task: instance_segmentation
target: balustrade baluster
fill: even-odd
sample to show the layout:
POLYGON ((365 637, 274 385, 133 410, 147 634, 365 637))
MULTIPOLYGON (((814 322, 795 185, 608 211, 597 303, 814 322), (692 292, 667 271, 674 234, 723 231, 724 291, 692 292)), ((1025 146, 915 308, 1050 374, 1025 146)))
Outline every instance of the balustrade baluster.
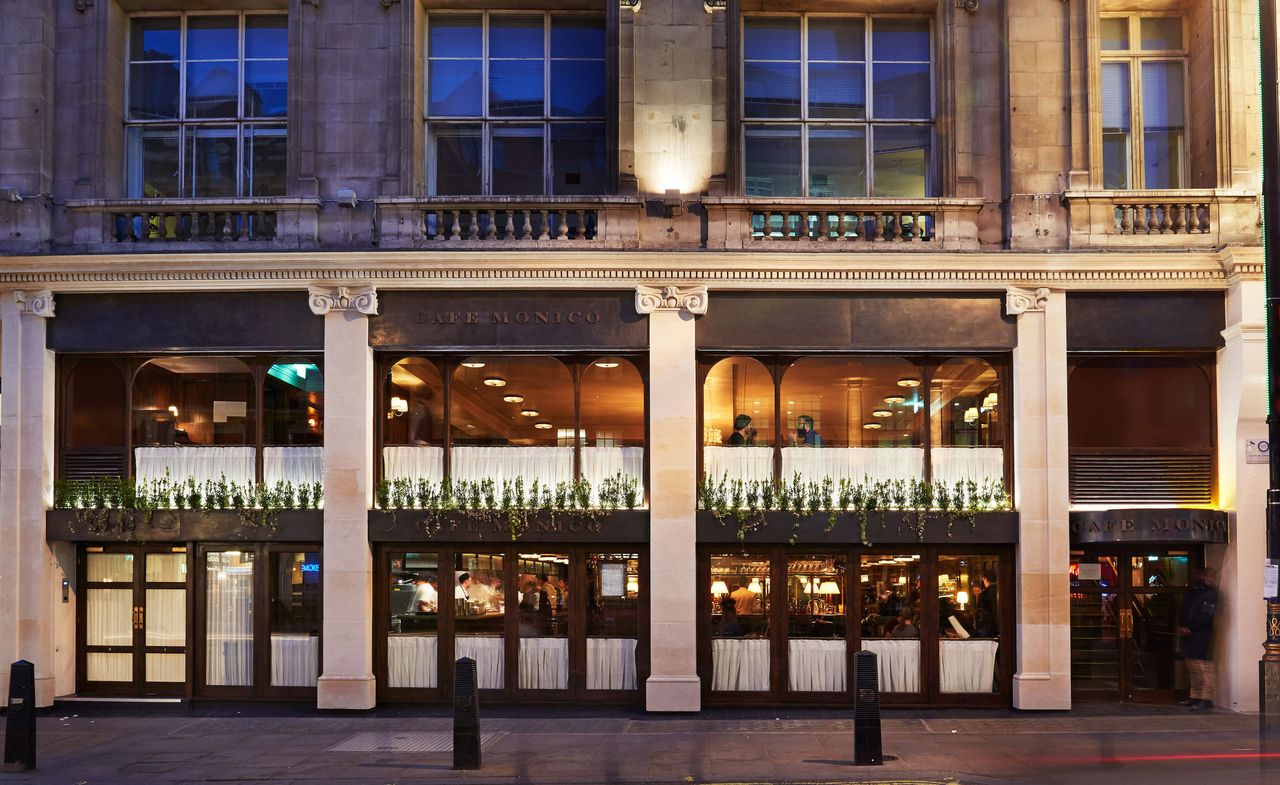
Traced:
POLYGON ((885 228, 884 213, 878 210, 873 213, 872 240, 876 242, 884 241, 885 237, 885 228))
POLYGON ((586 211, 582 210, 576 210, 577 222, 577 229, 575 239, 584 240, 587 238, 586 216, 586 211))
POLYGON ((1187 205, 1183 204, 1171 205, 1172 217, 1171 229, 1174 234, 1185 233, 1186 224, 1185 222, 1187 205))
POLYGON ((1119 212, 1118 227, 1120 233, 1126 235, 1132 233, 1133 225, 1131 218, 1131 206, 1126 204, 1120 204, 1115 208, 1119 212))
POLYGON ((461 240, 460 210, 456 209, 449 211, 451 218, 449 239, 453 241, 461 240))
POLYGON ((248 217, 249 214, 247 210, 243 210, 238 213, 239 220, 239 224, 232 227, 235 239, 238 241, 244 241, 250 239, 248 235, 249 226, 248 217))
POLYGON ((157 214, 158 240, 162 241, 166 241, 169 239, 167 229, 167 213, 163 211, 159 211, 157 214))
POLYGON ((519 239, 524 240, 528 240, 532 238, 532 232, 531 217, 532 211, 527 209, 522 211, 523 219, 521 233, 519 239))
POLYGON ((1166 204, 1160 207, 1160 233, 1167 233, 1172 231, 1172 217, 1171 215, 1172 205, 1166 204))
POLYGON ((1159 228, 1160 218, 1157 205, 1151 204, 1146 204, 1146 216, 1147 234, 1157 233, 1159 228))
POLYGON ((497 229, 496 220, 498 214, 496 210, 490 209, 486 209, 481 212, 486 222, 485 240, 495 240, 497 237, 497 229))
POLYGON ((479 226, 477 218, 477 212, 474 208, 469 211, 469 216, 470 224, 468 232, 468 240, 479 240, 479 226))
POLYGON ((503 239, 509 241, 516 239, 516 232, 514 222, 515 211, 509 208, 506 212, 506 220, 504 226, 504 235, 503 239))
POLYGON ((556 240, 567 240, 569 228, 567 222, 567 210, 562 209, 554 211, 558 222, 557 227, 556 240))
POLYGON ((1206 203, 1198 206, 1197 211, 1199 229, 1201 233, 1208 233, 1210 230, 1210 205, 1206 203))
POLYGON ((550 239, 550 234, 551 230, 550 219, 551 211, 545 209, 538 211, 541 218, 541 223, 540 232, 537 239, 542 240, 546 240, 550 239))

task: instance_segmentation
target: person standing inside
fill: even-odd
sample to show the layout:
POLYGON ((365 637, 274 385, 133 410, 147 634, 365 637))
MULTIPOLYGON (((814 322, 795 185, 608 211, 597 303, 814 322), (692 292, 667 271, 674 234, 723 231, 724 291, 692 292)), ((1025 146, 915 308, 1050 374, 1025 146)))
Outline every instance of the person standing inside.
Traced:
POLYGON ((800 414, 796 420, 797 424, 796 441, 797 446, 818 447, 823 447, 822 438, 815 429, 813 416, 805 414, 800 414))
POLYGON ((728 444, 731 446, 754 446, 756 438, 756 430, 751 426, 752 418, 745 414, 738 414, 734 420, 734 432, 730 437, 728 444))
POLYGON ((1176 631, 1182 638, 1181 653, 1186 664, 1190 682, 1190 696, 1178 703, 1195 711, 1208 711, 1212 709, 1215 684, 1215 671, 1211 656, 1213 622, 1218 602, 1218 594, 1214 586, 1216 576, 1212 570, 1199 568, 1192 572, 1190 584, 1184 595, 1179 614, 1179 626, 1176 631))

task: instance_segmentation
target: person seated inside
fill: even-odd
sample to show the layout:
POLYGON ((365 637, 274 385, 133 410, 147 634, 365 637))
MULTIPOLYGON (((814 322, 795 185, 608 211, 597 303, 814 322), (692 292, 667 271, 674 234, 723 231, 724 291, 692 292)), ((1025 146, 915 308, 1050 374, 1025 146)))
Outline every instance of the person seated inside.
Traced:
POLYGON ((436 589, 427 579, 419 577, 416 581, 416 608, 418 613, 436 613, 438 609, 438 593, 436 589))
POLYGON ((737 614, 737 602, 730 596, 726 596, 721 602, 722 615, 719 631, 719 637, 744 637, 745 633, 737 614))
POLYGON ((822 447, 823 443, 821 437, 814 427, 814 421, 811 415, 803 414, 797 417, 797 421, 796 442, 797 446, 822 447))
POLYGON ((728 442, 729 446, 755 446, 757 433, 755 428, 751 426, 752 418, 745 414, 738 414, 734 420, 734 432, 730 437, 728 442))
POLYGON ((909 612, 904 612, 898 619, 897 623, 892 632, 891 637, 897 639, 918 639, 920 635, 919 629, 915 625, 914 615, 909 612))

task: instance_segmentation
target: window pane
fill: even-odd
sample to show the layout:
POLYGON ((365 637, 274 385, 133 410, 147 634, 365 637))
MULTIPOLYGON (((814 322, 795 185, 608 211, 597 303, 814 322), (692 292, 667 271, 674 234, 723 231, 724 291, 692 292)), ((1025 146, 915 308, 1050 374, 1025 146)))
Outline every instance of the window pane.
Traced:
MULTIPOLYGON (((581 465, 583 479, 589 481, 597 500, 605 482, 621 474, 628 484, 634 484, 636 505, 642 505, 644 497, 643 470, 644 461, 645 389, 641 375, 630 362, 621 358, 602 358, 592 363, 582 374, 580 386, 580 426, 582 434, 581 465)), ((617 504, 628 507, 625 496, 617 504)))
POLYGON ((273 364, 268 370, 263 385, 264 409, 263 440, 266 445, 318 445, 322 444, 324 380, 322 372, 315 363, 300 361, 273 364))
POLYGON ((544 22, 542 16, 528 17, 514 17, 502 15, 491 15, 489 25, 489 50, 491 58, 533 58, 540 59, 544 57, 544 22))
POLYGON ((1155 61, 1142 63, 1142 91, 1144 136, 1144 184, 1146 188, 1179 188, 1183 182, 1184 138, 1185 119, 1184 114, 1184 78, 1182 62, 1155 61))
POLYGON ((608 179, 605 137, 605 128, 603 124, 554 124, 552 128, 552 148, 553 194, 566 194, 600 195, 608 192, 608 179))
POLYGON ((552 17, 551 28, 551 57, 556 58, 605 59, 605 32, 603 20, 596 18, 574 16, 552 17))
POLYGON ((873 59, 878 62, 897 61, 930 61, 929 24, 927 20, 898 19, 875 19, 872 28, 873 59))
POLYGON ((542 116, 544 111, 544 65, 542 60, 491 60, 489 67, 489 111, 492 116, 542 116))
POLYGON ((639 603, 641 587, 638 555, 634 553, 607 553, 587 555, 587 690, 631 690, 637 688, 635 654, 639 631, 639 603))
POLYGON ((1125 189, 1130 187, 1130 141, 1131 119, 1129 69, 1128 63, 1102 63, 1102 115, 1104 186, 1109 189, 1125 189))
POLYGON ((434 58, 481 58, 483 53, 482 24, 480 16, 432 15, 429 21, 429 57, 434 58))
POLYGON ((235 129, 188 129, 186 152, 188 159, 187 169, 188 173, 186 191, 193 197, 236 197, 237 138, 235 129))
POLYGON ((483 363, 482 367, 461 366, 455 371, 452 391, 453 469, 455 481, 492 479, 500 485, 503 479, 514 480, 523 462, 526 489, 535 478, 545 487, 554 488, 555 482, 573 478, 574 385, 568 369, 557 359, 543 356, 489 356, 467 358, 466 363, 483 363), (474 449, 500 447, 504 450, 474 449))
POLYGON ((178 60, 180 56, 180 19, 176 17, 164 18, 152 18, 142 17, 131 20, 131 33, 129 57, 133 61, 178 60))
POLYGON ((482 191, 481 169, 482 149, 481 127, 477 125, 461 126, 436 126, 431 129, 432 166, 430 174, 434 186, 430 192, 434 195, 479 195, 482 191))
POLYGON ((866 169, 866 139, 865 130, 861 128, 809 128, 809 197, 861 197, 866 195, 867 184, 866 169))
POLYGON ((504 585, 505 569, 504 556, 484 553, 456 553, 455 568, 449 575, 446 586, 440 586, 455 609, 455 658, 468 657, 476 661, 477 685, 480 689, 501 689, 504 685, 504 611, 510 603, 523 603, 523 595, 508 602, 504 585))
POLYGON ((319 675, 321 571, 321 561, 319 552, 294 552, 290 553, 272 553, 270 557, 270 602, 271 686, 315 687, 319 675))
POLYGON ((217 62, 187 63, 187 92, 186 101, 188 118, 204 118, 235 117, 238 111, 239 67, 237 61, 217 62))
MULTIPOLYGON (((942 363, 932 376, 929 393, 930 411, 935 413, 931 419, 932 443, 935 447, 977 448, 999 446, 1003 441, 1003 426, 1001 421, 1007 401, 1002 400, 996 370, 985 361, 975 358, 956 358, 942 363)), ((1003 465, 1001 461, 998 473, 992 474, 993 480, 1003 476, 1003 465)))
POLYGON ((1100 21, 1101 47, 1102 51, 1123 51, 1129 49, 1129 17, 1103 17, 1100 21))
POLYGON ((997 584, 998 556, 938 556, 937 585, 939 617, 936 621, 942 635, 940 642, 940 693, 990 693, 999 691, 997 660, 999 645, 999 594, 997 584))
MULTIPOLYGON (((578 588, 569 586, 569 557, 564 554, 522 554, 518 556, 519 614, 519 687, 523 689, 558 690, 568 689, 568 633, 571 593, 578 588)), ((472 603, 492 596, 496 590, 474 576, 468 594, 472 603)), ((501 595, 500 584, 496 591, 501 595)))
POLYGON ((134 443, 139 446, 159 446, 240 445, 253 444, 254 402, 254 381, 248 367, 238 359, 218 356, 190 357, 177 356, 153 360, 139 370, 134 380, 133 401, 134 443))
POLYGON ((1143 136, 1144 148, 1144 187, 1151 189, 1174 189, 1183 187, 1184 177, 1182 164, 1185 154, 1185 137, 1182 129, 1163 131, 1146 131, 1143 136))
POLYGON ((846 627, 845 616, 847 562, 844 556, 800 555, 787 558, 787 598, 789 674, 788 689, 793 692, 841 693, 847 689, 846 627))
POLYGON ((388 663, 388 686, 392 688, 433 688, 437 686, 437 650, 439 619, 439 583, 438 555, 434 553, 403 553, 390 556, 390 613, 387 651, 388 663))
POLYGON ((734 555, 711 555, 710 560, 711 628, 713 669, 712 690, 762 692, 770 689, 770 638, 769 634, 770 564, 769 558, 734 555))
MULTIPOLYGON (((783 477, 790 477, 798 470, 804 479, 821 483, 838 466, 847 466, 848 479, 861 482, 865 469, 874 475, 872 464, 858 462, 867 456, 854 451, 831 457, 832 451, 841 448, 909 448, 922 446, 922 406, 917 387, 903 387, 898 380, 918 380, 920 371, 908 361, 893 357, 836 358, 808 357, 795 361, 784 373, 781 388, 785 445, 783 452, 783 477), (812 448, 823 448, 825 458, 812 448)), ((913 452, 919 457, 894 460, 895 477, 875 476, 871 479, 920 479, 923 475, 923 450, 913 452)))
POLYGON ((808 31, 809 41, 808 58, 810 62, 817 61, 865 61, 865 27, 862 19, 830 19, 814 18, 809 21, 808 31))
POLYGON ((774 435, 774 383, 770 373, 758 360, 746 357, 732 357, 719 361, 708 373, 702 389, 704 473, 708 479, 717 482, 726 477, 731 480, 771 482, 774 478, 774 451, 771 446, 774 435))
POLYGON ((865 66, 861 64, 837 63, 810 63, 809 67, 809 85, 808 90, 809 114, 810 118, 838 118, 861 119, 866 117, 865 66))
POLYGON ((543 177, 543 127, 516 127, 512 128, 494 128, 491 147, 492 163, 492 194, 497 195, 540 195, 546 192, 543 177))
POLYGON ((245 196, 283 196, 286 192, 286 158, 287 138, 284 129, 271 129, 248 127, 245 131, 245 196))
POLYGON ((288 17, 283 15, 250 15, 245 18, 245 58, 286 58, 288 45, 287 39, 288 17))
POLYGON ((920 639, 922 621, 922 560, 920 554, 898 555, 883 554, 861 556, 861 636, 863 649, 876 653, 880 690, 889 693, 919 693, 921 689, 920 639))
POLYGON ((134 127, 128 129, 127 184, 129 198, 176 198, 180 196, 179 187, 179 137, 177 128, 144 128, 134 127))
POLYGON ((180 82, 181 78, 178 63, 144 63, 129 65, 129 118, 133 120, 144 120, 174 118, 178 117, 180 82))
POLYGON ((874 130, 874 178, 873 195, 881 196, 917 198, 931 196, 929 176, 931 157, 931 128, 914 126, 877 126, 874 130))
POLYGON ((133 555, 120 553, 88 553, 86 559, 86 581, 91 582, 120 583, 129 583, 133 581, 133 555))
POLYGON ((180 553, 150 553, 146 555, 145 566, 145 580, 149 583, 185 583, 187 574, 187 555, 184 551, 180 553))
POLYGON ((431 59, 430 64, 429 114, 433 116, 479 116, 482 112, 481 99, 482 61, 478 59, 470 60, 441 60, 431 59))
POLYGON ((66 446, 70 448, 120 448, 124 446, 127 415, 124 380, 121 369, 109 359, 88 359, 75 365, 66 384, 67 399, 66 414, 66 446))
POLYGON ((931 119, 930 63, 899 63, 889 64, 878 62, 873 65, 873 116, 878 119, 931 119))
POLYGON ((1183 46, 1182 19, 1178 17, 1142 17, 1140 21, 1141 47, 1145 51, 1176 50, 1181 50, 1183 46))
POLYGON ((751 17, 744 21, 743 53, 746 60, 791 60, 798 61, 800 57, 800 19, 796 17, 779 18, 751 17))
POLYGON ((745 190, 747 195, 788 197, 801 195, 801 140, 799 127, 783 128, 748 127, 745 134, 745 190))
MULTIPOLYGON (((433 449, 428 454, 435 459, 432 469, 416 472, 416 476, 439 480, 440 447, 444 438, 443 382, 437 367, 426 359, 414 357, 402 360, 394 365, 386 378, 385 394, 389 409, 384 421, 383 440, 385 445, 401 445, 433 449)), ((391 453, 384 451, 384 475, 389 476, 400 473, 392 471, 391 453)))
POLYGON ((745 116, 751 118, 794 118, 800 116, 801 75, 800 63, 757 62, 747 61, 744 65, 744 104, 745 116))
POLYGON ((238 686, 249 686, 253 684, 254 609, 253 592, 254 556, 252 552, 226 551, 206 553, 206 681, 207 685, 238 686))
POLYGON ((603 117, 605 113, 605 71, 603 61, 564 60, 552 62, 551 114, 555 116, 568 117, 603 117))
POLYGON ((187 20, 187 50, 186 55, 188 60, 204 60, 235 59, 239 57, 238 37, 239 33, 239 18, 233 17, 190 16, 187 20))
POLYGON ((270 61, 251 61, 245 63, 245 83, 244 87, 245 103, 244 113, 246 117, 284 117, 287 112, 287 62, 279 60, 270 61))

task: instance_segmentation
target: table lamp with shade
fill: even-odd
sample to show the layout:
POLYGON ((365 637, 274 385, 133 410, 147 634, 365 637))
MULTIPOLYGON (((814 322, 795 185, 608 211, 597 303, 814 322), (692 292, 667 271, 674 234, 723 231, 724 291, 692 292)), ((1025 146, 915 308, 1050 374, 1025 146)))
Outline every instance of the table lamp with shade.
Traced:
POLYGON ((728 594, 728 588, 725 581, 716 579, 711 586, 711 593, 716 596, 728 594))
POLYGON ((956 593, 955 598, 960 610, 965 610, 965 606, 969 601, 969 595, 967 591, 960 590, 956 593))

